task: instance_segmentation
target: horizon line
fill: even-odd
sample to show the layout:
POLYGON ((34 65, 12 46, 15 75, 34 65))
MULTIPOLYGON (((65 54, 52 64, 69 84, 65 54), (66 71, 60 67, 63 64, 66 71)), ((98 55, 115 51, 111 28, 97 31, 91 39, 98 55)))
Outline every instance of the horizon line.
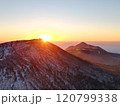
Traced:
MULTIPOLYGON (((120 41, 84 41, 86 40, 73 41, 67 40, 69 41, 65 40, 67 41, 63 40, 57 41, 51 41, 53 40, 47 42, 120 42, 120 41)), ((4 41, 0 41, 0 43, 10 42, 14 41, 27 40, 35 40, 33 39, 15 39, 17 40, 12 40, 4 41)))

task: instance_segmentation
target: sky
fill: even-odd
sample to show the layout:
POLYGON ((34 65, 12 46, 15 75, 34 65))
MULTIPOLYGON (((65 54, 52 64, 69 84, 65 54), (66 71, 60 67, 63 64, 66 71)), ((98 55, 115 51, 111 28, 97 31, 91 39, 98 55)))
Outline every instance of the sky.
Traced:
POLYGON ((0 41, 10 41, 17 40, 30 39, 34 39, 39 38, 40 35, 49 35, 51 36, 53 41, 120 41, 120 0, 0 0, 0 41))

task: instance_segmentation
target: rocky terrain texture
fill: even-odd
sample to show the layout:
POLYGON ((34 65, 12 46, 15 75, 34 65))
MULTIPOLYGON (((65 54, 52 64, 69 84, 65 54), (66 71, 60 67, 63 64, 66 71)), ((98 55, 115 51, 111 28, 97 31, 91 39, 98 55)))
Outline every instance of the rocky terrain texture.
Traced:
POLYGON ((59 90, 66 89, 70 90, 95 89, 120 89, 120 77, 109 72, 81 59, 74 56, 65 51, 53 44, 48 42, 44 42, 40 39, 33 39, 35 40, 30 40, 16 41, 5 43, 0 44, 0 89, 3 90, 53 90, 51 89, 59 90))

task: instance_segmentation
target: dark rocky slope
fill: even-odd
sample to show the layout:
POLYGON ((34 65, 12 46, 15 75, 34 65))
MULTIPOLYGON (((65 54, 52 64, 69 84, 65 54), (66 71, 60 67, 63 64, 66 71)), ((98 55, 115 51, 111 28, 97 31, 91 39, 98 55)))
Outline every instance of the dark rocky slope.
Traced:
POLYGON ((17 90, 21 89, 24 90, 31 89, 29 90, 36 89, 66 89, 116 89, 120 89, 120 77, 119 77, 108 72, 107 71, 100 68, 82 60, 68 53, 56 46, 48 42, 43 42, 42 40, 38 39, 39 40, 35 40, 17 41, 0 44, 0 89, 5 90, 5 89, 12 90, 16 89, 17 90))

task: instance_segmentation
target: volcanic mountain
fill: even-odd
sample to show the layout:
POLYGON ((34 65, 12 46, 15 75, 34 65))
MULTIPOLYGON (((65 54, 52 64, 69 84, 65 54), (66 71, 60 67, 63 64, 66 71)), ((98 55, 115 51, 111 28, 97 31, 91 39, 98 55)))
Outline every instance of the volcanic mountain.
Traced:
POLYGON ((83 42, 75 46, 71 46, 66 49, 66 51, 82 59, 95 64, 106 69, 108 69, 115 73, 119 73, 120 75, 120 66, 119 68, 120 64, 120 54, 110 53, 98 46, 95 46, 87 44, 83 42))
POLYGON ((66 89, 70 90, 71 89, 120 89, 120 77, 109 72, 81 59, 77 58, 77 57, 70 54, 53 44, 48 42, 44 42, 40 39, 33 39, 35 40, 30 40, 16 41, 5 43, 0 44, 0 89, 3 90, 20 90, 18 89, 25 90, 30 90, 34 89, 41 90, 45 90, 49 89, 50 90, 54 89, 59 90, 66 89))

